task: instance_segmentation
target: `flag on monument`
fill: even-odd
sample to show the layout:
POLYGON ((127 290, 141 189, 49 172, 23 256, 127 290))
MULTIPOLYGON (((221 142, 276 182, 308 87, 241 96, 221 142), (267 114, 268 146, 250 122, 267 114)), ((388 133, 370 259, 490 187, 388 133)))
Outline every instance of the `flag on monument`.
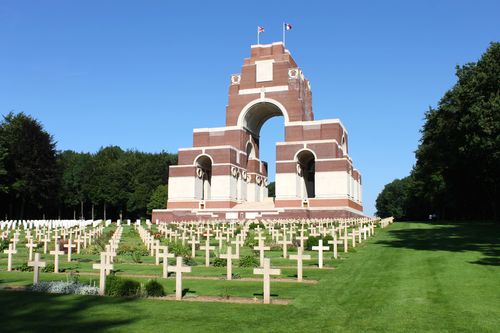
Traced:
POLYGON ((291 30, 292 29, 292 25, 288 23, 284 23, 284 29, 287 30, 291 30))
POLYGON ((258 33, 263 33, 265 31, 264 27, 260 26, 258 26, 258 33))

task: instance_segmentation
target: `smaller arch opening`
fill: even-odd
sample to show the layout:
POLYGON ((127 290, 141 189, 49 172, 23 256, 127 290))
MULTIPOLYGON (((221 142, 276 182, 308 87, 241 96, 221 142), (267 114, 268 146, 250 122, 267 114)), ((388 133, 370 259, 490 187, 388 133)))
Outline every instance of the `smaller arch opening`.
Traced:
POLYGON ((347 147, 346 143, 345 134, 342 138, 342 146, 343 154, 346 155, 347 155, 347 147))
POLYGON ((196 170, 195 193, 196 199, 201 200, 206 200, 210 199, 211 193, 211 188, 212 166, 212 161, 210 157, 206 155, 202 155, 197 158, 195 162, 196 170))
POLYGON ((302 150, 297 155, 297 162, 300 170, 299 175, 302 179, 302 198, 304 199, 315 198, 315 157, 313 153, 309 150, 302 150))

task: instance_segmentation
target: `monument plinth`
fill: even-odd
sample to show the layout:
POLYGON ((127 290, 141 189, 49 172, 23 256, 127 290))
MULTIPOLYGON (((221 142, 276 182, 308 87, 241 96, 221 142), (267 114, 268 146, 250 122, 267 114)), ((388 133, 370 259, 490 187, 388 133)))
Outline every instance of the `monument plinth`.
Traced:
POLYGON ((178 165, 169 168, 169 188, 167 209, 153 210, 153 221, 220 219, 271 218, 338 217, 362 216, 361 185, 361 175, 354 167, 348 153, 348 132, 338 119, 314 120, 310 82, 306 78, 282 42, 251 46, 251 58, 245 59, 240 73, 231 75, 229 86, 229 100, 226 110, 226 127, 193 129, 193 148, 179 148, 178 165), (265 121, 276 116, 284 117, 285 141, 276 143, 276 199, 268 198, 268 184, 267 163, 259 159, 260 131, 265 121))

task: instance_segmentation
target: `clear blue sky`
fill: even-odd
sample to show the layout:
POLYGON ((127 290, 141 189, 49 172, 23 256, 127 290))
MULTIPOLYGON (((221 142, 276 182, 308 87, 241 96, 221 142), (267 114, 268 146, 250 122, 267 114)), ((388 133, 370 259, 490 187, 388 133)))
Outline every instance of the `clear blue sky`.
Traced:
MULTIPOLYGON (((102 146, 111 145, 151 152, 165 151, 176 152, 178 147, 191 147, 193 127, 223 127, 230 74, 239 72, 244 58, 249 56, 250 46, 256 42, 256 25, 263 25, 267 31, 260 37, 263 43, 280 41, 282 21, 294 24, 287 36, 287 46, 312 84, 315 119, 340 118, 349 131, 351 156, 363 176, 365 212, 373 215, 375 198, 387 182, 407 175, 415 162, 414 155, 425 110, 436 104, 445 91, 455 83, 455 66, 477 60, 491 42, 500 40, 500 1, 262 1, 50 1, 2 0, 0 6, 0 114, 16 111, 23 111, 39 119, 54 137, 60 150, 69 149, 94 152, 102 146)), ((275 154, 274 142, 283 139, 283 118, 273 118, 265 126, 262 133, 263 157, 273 165, 275 154)))

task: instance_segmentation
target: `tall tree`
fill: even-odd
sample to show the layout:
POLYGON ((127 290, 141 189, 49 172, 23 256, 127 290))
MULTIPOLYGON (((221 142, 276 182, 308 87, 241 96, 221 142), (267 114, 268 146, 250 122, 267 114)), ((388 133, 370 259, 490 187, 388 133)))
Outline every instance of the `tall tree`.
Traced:
POLYGON ((376 202, 377 216, 383 218, 391 216, 397 219, 401 219, 407 217, 408 198, 411 185, 411 176, 400 179, 396 179, 385 186, 381 193, 377 196, 376 202))
POLYGON ((13 207, 17 207, 18 211, 17 217, 21 219, 25 217, 34 217, 41 213, 41 209, 54 204, 59 184, 59 171, 56 159, 55 143, 51 135, 45 131, 42 125, 35 119, 23 113, 8 113, 0 124, 0 146, 6 150, 7 154, 4 158, 7 175, 5 184, 9 190, 9 204, 13 207), (31 212, 27 215, 26 208, 32 208, 31 212))
POLYGON ((426 114, 426 122, 423 127, 421 143, 416 153, 417 162, 413 177, 422 185, 420 190, 438 213, 444 218, 491 218, 498 219, 498 212, 500 205, 500 195, 499 191, 500 181, 500 141, 500 43, 493 43, 477 63, 471 63, 457 68, 458 83, 440 100, 437 108, 429 110, 426 114))
POLYGON ((8 191, 7 180, 6 182, 7 171, 5 165, 5 160, 7 156, 7 150, 4 146, 0 146, 0 193, 7 193, 8 191))
MULTIPOLYGON (((400 189, 400 195, 407 198, 403 211, 404 216, 418 218, 436 213, 439 218, 452 219, 492 219, 499 220, 500 198, 500 43, 492 43, 478 62, 458 67, 456 73, 458 80, 454 87, 445 93, 436 108, 430 108, 425 115, 425 123, 421 131, 422 135, 416 154, 417 162, 410 176, 409 186, 400 189)), ((395 197, 392 204, 386 200, 390 191, 397 184, 391 183, 379 196, 376 202, 381 204, 380 213, 386 214, 388 205, 400 206, 401 200, 395 197)))
POLYGON ((158 185, 151 195, 148 202, 147 207, 148 214, 151 214, 153 209, 160 209, 165 208, 168 197, 168 186, 166 185, 158 185))
POLYGON ((76 211, 78 205, 80 209, 80 217, 84 219, 84 204, 89 198, 89 193, 88 193, 92 172, 93 156, 87 153, 77 153, 73 151, 65 151, 60 154, 59 159, 62 170, 62 182, 60 191, 62 200, 65 205, 71 207, 76 211))

